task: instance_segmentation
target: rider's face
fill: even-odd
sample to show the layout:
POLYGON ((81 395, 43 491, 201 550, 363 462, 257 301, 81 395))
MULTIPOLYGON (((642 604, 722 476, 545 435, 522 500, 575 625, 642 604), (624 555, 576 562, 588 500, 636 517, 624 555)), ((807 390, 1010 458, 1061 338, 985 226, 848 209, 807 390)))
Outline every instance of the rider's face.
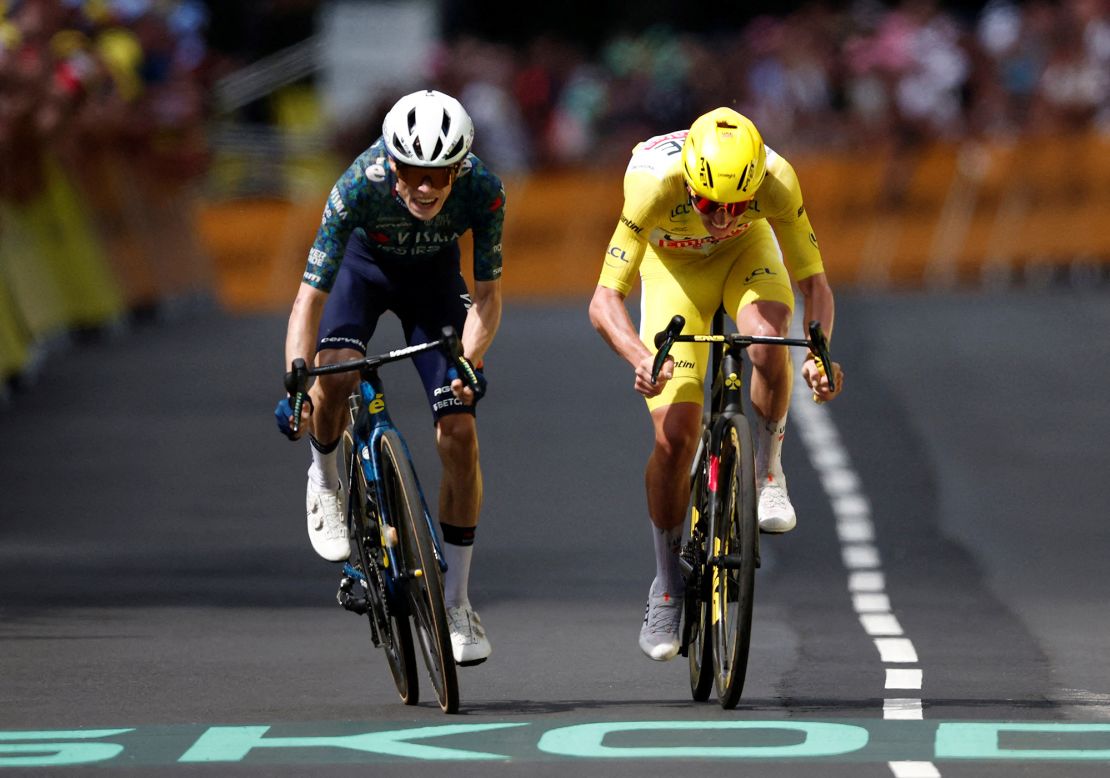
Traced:
POLYGON ((428 221, 435 217, 441 210, 451 190, 455 178, 456 168, 425 168, 409 165, 390 159, 390 165, 397 178, 396 188, 398 194, 411 213, 420 220, 428 221))
POLYGON ((713 202, 698 197, 693 191, 688 188, 692 204, 706 230, 712 237, 720 239, 727 237, 733 233, 741 218, 748 202, 727 205, 713 202))

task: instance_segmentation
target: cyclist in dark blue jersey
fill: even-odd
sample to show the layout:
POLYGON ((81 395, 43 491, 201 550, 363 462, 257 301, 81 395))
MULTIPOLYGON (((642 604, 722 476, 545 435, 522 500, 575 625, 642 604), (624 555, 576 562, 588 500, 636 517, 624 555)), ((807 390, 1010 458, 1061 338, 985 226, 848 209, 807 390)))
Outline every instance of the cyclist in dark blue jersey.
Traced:
MULTIPOLYGON (((329 364, 363 356, 381 314, 390 309, 398 316, 409 344, 435 339, 448 324, 460 332, 464 355, 477 370, 484 393, 483 358, 497 332, 501 315, 501 239, 506 195, 500 179, 470 152, 474 132, 471 119, 457 99, 429 89, 402 97, 383 121, 383 135, 354 161, 331 190, 289 320, 285 351, 285 366, 297 358, 329 364), (459 237, 469 229, 473 234, 475 287, 471 294, 460 272, 459 237)), ((468 599, 468 577, 483 491, 474 408, 480 396, 465 385, 443 355, 434 349, 414 358, 435 422, 437 446, 443 468, 438 508, 448 566, 445 593, 455 660, 470 665, 489 657, 490 643, 468 599)), ((344 561, 350 552, 337 461, 338 444, 347 420, 346 399, 358 381, 356 373, 320 377, 311 388, 301 422, 310 432, 312 463, 309 469, 306 505, 309 537, 316 552, 330 561, 344 561)), ((278 426, 290 437, 291 410, 286 397, 277 409, 278 426)))

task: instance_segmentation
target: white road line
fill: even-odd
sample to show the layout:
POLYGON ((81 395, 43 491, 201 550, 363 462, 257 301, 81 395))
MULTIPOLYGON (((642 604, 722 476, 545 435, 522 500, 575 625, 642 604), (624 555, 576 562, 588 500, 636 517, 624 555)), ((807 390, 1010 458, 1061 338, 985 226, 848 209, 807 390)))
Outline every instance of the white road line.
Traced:
POLYGON ((930 762, 912 761, 893 761, 888 763, 891 770, 895 778, 940 778, 940 773, 934 764, 930 762))
POLYGON ((879 651, 881 660, 885 663, 918 663, 918 656, 912 642, 908 638, 886 637, 878 637, 874 639, 874 643, 879 651))
POLYGON ((850 592, 882 592, 885 588, 885 579, 884 575, 881 571, 871 570, 864 571, 855 571, 850 573, 848 587, 850 592))
POLYGON ((886 668, 886 681, 885 688, 890 689, 910 689, 918 690, 922 689, 923 675, 922 669, 886 668))
POLYGON ((862 593, 855 593, 852 597, 854 609, 859 613, 878 613, 889 612, 891 608, 889 598, 887 594, 880 592, 864 592, 862 593))
MULTIPOLYGON (((800 435, 832 508, 843 563, 848 572, 848 588, 861 625, 874 644, 883 664, 918 664, 918 655, 912 641, 906 637, 885 590, 885 580, 869 501, 862 491, 862 482, 852 465, 826 407, 811 404, 803 381, 795 381, 796 394, 791 414, 799 423, 800 435)), ((923 720, 923 703, 920 698, 886 697, 883 706, 883 718, 891 720, 923 720)), ((902 668, 885 667, 885 688, 889 690, 921 690, 923 683, 923 671, 920 667, 902 668)), ((932 762, 893 761, 888 763, 895 778, 939 778, 940 772, 932 762)))
POLYGON ((876 568, 880 566, 880 558, 877 548, 870 544, 851 544, 842 546, 842 556, 845 567, 851 569, 876 568))
POLYGON ((839 538, 842 543, 869 543, 874 541, 874 526, 870 520, 853 518, 838 521, 836 527, 839 538))
POLYGON ((922 700, 915 698, 886 698, 884 702, 884 719, 893 720, 918 720, 923 719, 922 700))
POLYGON ((900 636, 904 634, 902 627, 895 616, 890 613, 864 613, 859 616, 860 622, 869 636, 900 636))

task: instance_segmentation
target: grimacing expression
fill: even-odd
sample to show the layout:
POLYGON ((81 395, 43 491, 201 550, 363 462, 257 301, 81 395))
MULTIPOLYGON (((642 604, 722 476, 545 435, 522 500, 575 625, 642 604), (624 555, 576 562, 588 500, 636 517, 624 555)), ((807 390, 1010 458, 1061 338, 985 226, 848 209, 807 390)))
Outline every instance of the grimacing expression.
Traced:
POLYGON ((419 167, 390 159, 390 165, 397 178, 397 192, 411 213, 419 219, 427 221, 435 217, 441 210, 451 190, 457 171, 457 166, 443 167, 419 167))

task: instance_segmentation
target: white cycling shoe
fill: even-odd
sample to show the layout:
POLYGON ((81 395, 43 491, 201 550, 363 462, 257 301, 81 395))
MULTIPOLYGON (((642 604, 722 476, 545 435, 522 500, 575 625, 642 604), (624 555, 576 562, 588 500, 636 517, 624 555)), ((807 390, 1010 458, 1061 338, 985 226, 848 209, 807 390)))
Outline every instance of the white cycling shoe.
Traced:
POLYGON ((762 480, 759 491, 757 512, 760 531, 771 533, 785 533, 795 528, 797 520, 795 511, 790 500, 787 490, 784 476, 780 474, 768 476, 762 480))
POLYGON ((644 617, 639 637, 639 644, 642 651, 650 658, 657 661, 667 661, 677 655, 681 646, 681 637, 680 628, 683 605, 682 593, 657 592, 656 580, 653 580, 646 605, 644 617))
POLYGON ((309 477, 306 496, 307 529, 314 551, 328 561, 339 562, 348 559, 350 555, 349 536, 343 509, 342 489, 327 490, 318 486, 309 477))
POLYGON ((492 648, 477 614, 468 604, 446 608, 453 654, 456 663, 464 667, 483 663, 491 654, 492 648))

